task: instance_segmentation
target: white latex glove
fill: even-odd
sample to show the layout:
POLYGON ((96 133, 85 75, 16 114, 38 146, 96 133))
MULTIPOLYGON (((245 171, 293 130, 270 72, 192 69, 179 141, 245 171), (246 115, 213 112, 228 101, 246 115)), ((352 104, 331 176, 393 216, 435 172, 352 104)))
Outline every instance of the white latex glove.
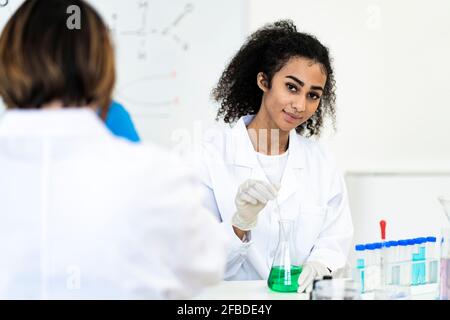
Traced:
POLYGON ((312 291, 312 284, 315 279, 321 279, 327 275, 331 275, 331 273, 327 267, 321 263, 312 261, 311 262, 307 262, 303 265, 301 274, 298 279, 298 285, 299 283, 298 292, 300 293, 304 292, 308 293, 312 291))
POLYGON ((241 230, 246 231, 250 230, 256 226, 258 214, 266 205, 268 201, 273 200, 276 198, 278 192, 276 188, 269 184, 263 181, 249 179, 239 186, 235 199, 235 202, 237 210, 232 219, 232 224, 241 230))

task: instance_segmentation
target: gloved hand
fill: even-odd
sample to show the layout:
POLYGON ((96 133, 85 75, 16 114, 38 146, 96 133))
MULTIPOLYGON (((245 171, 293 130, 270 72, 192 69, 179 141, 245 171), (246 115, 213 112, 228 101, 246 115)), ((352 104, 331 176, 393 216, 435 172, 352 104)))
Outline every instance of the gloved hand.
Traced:
POLYGON ((278 192, 279 186, 274 187, 263 181, 249 179, 239 186, 235 199, 235 202, 237 210, 232 219, 232 224, 241 230, 246 231, 250 230, 256 226, 258 213, 266 206, 267 202, 276 198, 278 192))
POLYGON ((330 270, 326 266, 319 262, 312 261, 306 262, 303 266, 302 271, 298 279, 298 285, 299 283, 298 292, 300 293, 304 292, 308 293, 312 291, 312 284, 315 279, 321 279, 327 275, 331 275, 330 270))

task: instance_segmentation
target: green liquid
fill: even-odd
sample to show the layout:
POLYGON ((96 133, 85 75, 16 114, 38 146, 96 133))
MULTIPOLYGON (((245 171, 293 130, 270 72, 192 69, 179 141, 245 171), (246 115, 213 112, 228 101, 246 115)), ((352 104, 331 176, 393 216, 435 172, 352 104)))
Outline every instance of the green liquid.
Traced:
POLYGON ((302 266, 291 266, 290 270, 286 270, 284 267, 276 266, 271 269, 268 280, 268 286, 271 290, 279 292, 297 292, 298 286, 298 279, 300 274, 302 270, 302 266))

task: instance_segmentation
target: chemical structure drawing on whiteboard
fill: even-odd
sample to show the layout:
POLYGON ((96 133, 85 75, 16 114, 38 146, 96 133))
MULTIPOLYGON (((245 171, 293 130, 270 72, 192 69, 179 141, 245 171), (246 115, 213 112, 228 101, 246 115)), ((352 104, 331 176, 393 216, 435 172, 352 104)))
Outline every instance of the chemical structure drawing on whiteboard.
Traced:
MULTIPOLYGON (((177 64, 169 65, 162 65, 158 62, 161 58, 170 56, 174 62, 184 58, 189 51, 191 45, 184 34, 187 20, 194 11, 194 1, 178 1, 170 4, 170 10, 165 11, 160 9, 160 3, 149 0, 134 0, 126 3, 108 0, 103 2, 92 2, 102 15, 110 30, 116 46, 117 68, 121 70, 117 83, 116 97, 127 104, 133 113, 146 117, 155 117, 165 118, 171 113, 172 107, 180 106, 181 100, 179 92, 165 90, 164 88, 178 88, 180 74, 184 74, 177 64), (180 53, 175 57, 171 56, 175 52, 180 53), (153 92, 148 88, 156 88, 153 92)), ((23 0, 0 0, 0 25, 6 24, 7 20, 23 2, 23 0)))
POLYGON ((121 30, 117 27, 118 23, 117 23, 120 18, 116 12, 112 14, 110 26, 111 31, 114 37, 120 36, 133 37, 138 37, 140 41, 139 51, 137 55, 138 59, 143 60, 147 59, 146 42, 148 37, 154 35, 158 35, 169 38, 182 50, 187 51, 189 48, 189 43, 180 38, 175 32, 180 23, 194 10, 194 5, 191 3, 187 3, 179 14, 166 25, 159 28, 149 28, 148 22, 149 0, 138 0, 138 6, 140 13, 139 20, 140 18, 140 24, 137 28, 129 30, 121 30))
MULTIPOLYGON (((211 104, 209 93, 224 65, 244 38, 246 27, 245 2, 241 0, 213 1, 209 0, 85 0, 90 5, 98 12, 109 29, 114 48, 116 79, 113 99, 123 105, 133 117, 139 130, 145 137, 147 132, 153 139, 156 128, 163 133, 158 133, 156 140, 161 139, 167 142, 171 128, 183 126, 191 120, 201 119, 207 121, 213 118, 208 113, 216 106, 211 104)), ((0 0, 0 30, 4 27, 8 20, 24 0, 0 0)))
POLYGON ((135 0, 124 5, 118 2, 116 6, 103 7, 103 12, 108 24, 113 38, 117 45, 117 51, 118 61, 128 61, 118 65, 120 75, 115 94, 117 98, 129 106, 133 114, 140 117, 165 118, 169 117, 177 107, 181 106, 183 93, 178 90, 180 86, 180 76, 186 75, 185 68, 181 67, 189 56, 191 44, 188 38, 191 34, 188 30, 192 27, 194 9, 195 9, 194 1, 176 1, 166 5, 165 11, 155 1, 145 0, 135 0))
POLYGON ((147 113, 151 110, 147 109, 152 106, 153 112, 158 111, 154 109, 159 109, 159 114, 163 117, 167 116, 170 111, 167 107, 179 105, 181 99, 177 96, 171 96, 159 98, 158 100, 152 99, 152 100, 140 98, 135 98, 140 96, 131 93, 141 90, 142 93, 147 87, 154 87, 153 82, 161 82, 174 81, 177 76, 176 71, 172 71, 171 73, 163 74, 156 74, 143 77, 133 80, 123 85, 119 88, 117 93, 119 97, 128 103, 130 103, 138 107, 143 106, 147 107, 146 111, 136 112, 143 116, 154 116, 154 113, 147 113))

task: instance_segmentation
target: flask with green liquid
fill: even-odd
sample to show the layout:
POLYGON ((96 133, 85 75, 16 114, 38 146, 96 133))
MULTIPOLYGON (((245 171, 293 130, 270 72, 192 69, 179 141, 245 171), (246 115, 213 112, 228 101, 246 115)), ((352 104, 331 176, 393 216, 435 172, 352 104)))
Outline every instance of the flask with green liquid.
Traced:
POLYGON ((297 292, 298 286, 298 279, 302 269, 300 265, 294 239, 294 221, 283 219, 279 221, 279 240, 274 258, 268 280, 268 286, 271 290, 279 292, 297 292))

